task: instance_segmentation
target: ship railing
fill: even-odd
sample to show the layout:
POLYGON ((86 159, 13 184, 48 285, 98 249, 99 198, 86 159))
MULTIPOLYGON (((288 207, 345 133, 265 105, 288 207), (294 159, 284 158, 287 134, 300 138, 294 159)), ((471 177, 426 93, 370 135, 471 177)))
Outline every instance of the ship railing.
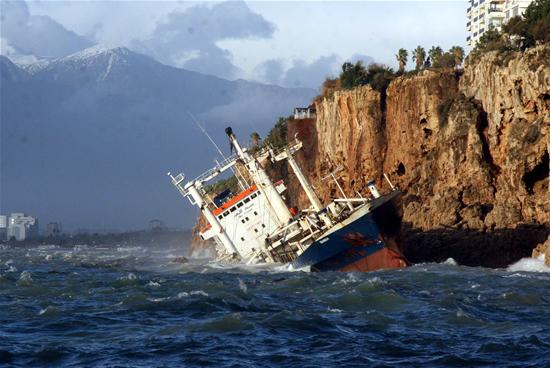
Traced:
POLYGON ((273 157, 276 157, 287 150, 288 150, 293 154, 302 148, 302 142, 295 137, 295 141, 294 142, 279 148, 275 149, 273 149, 273 157))
POLYGON ((210 180, 224 171, 231 166, 237 161, 238 157, 236 153, 235 153, 220 162, 214 167, 210 169, 194 179, 194 182, 198 182, 202 184, 204 182, 210 180))

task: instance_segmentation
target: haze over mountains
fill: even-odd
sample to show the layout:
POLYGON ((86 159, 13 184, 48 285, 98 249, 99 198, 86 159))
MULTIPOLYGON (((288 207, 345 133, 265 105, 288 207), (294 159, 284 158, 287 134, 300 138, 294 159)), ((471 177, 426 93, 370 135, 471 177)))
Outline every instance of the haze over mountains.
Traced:
POLYGON ((279 116, 289 116, 293 107, 307 104, 317 92, 311 89, 293 89, 238 80, 232 81, 164 65, 147 56, 135 53, 125 48, 111 49, 97 46, 53 61, 17 66, 4 56, 0 56, 1 108, 1 187, 0 212, 23 211, 38 216, 41 222, 62 221, 67 229, 86 228, 130 229, 144 227, 151 218, 158 218, 173 226, 190 226, 195 218, 196 211, 186 204, 167 179, 166 172, 183 170, 189 178, 210 167, 217 156, 214 148, 191 120, 189 113, 196 116, 227 153, 228 147, 222 129, 230 124, 242 141, 247 142, 251 131, 258 131, 263 137, 279 116))

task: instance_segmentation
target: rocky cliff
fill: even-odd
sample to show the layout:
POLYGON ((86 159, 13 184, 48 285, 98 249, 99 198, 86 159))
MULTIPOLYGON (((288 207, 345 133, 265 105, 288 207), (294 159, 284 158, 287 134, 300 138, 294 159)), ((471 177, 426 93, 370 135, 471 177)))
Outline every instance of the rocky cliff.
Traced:
MULTIPOLYGON (((289 127, 290 138, 295 132, 312 147, 298 156, 324 201, 335 195, 335 185, 330 181, 320 181, 328 173, 341 167, 340 180, 347 193, 366 193, 365 183, 373 178, 383 188, 382 173, 388 173, 392 179, 405 193, 403 199, 406 252, 412 261, 440 261, 452 256, 461 264, 492 266, 503 266, 530 253, 532 248, 548 236, 550 221, 550 194, 548 185, 550 120, 550 47, 546 46, 504 56, 492 53, 467 63, 463 71, 447 70, 427 70, 416 76, 400 77, 391 83, 385 96, 367 86, 347 91, 339 91, 317 102, 317 121, 292 121, 289 127)), ((295 195, 292 202, 304 204, 304 195, 295 195)), ((293 178, 289 178, 292 193, 297 188, 293 178)))
MULTIPOLYGON (((383 181, 384 172, 404 191, 403 202, 405 228, 403 240, 406 254, 412 262, 439 261, 452 257, 461 264, 501 267, 530 254, 532 249, 548 237, 550 226, 549 160, 550 138, 550 45, 530 49, 523 53, 500 54, 490 53, 466 63, 464 70, 426 70, 417 75, 400 77, 393 81, 383 95, 368 86, 337 92, 316 101, 317 119, 290 120, 288 128, 289 140, 297 134, 304 143, 304 148, 296 158, 325 203, 338 194, 334 180, 325 178, 334 171, 347 194, 369 195, 365 183, 373 178, 379 187, 389 189, 383 181)), ((287 195, 290 205, 308 205, 296 179, 285 170, 279 170, 289 188, 287 195)))

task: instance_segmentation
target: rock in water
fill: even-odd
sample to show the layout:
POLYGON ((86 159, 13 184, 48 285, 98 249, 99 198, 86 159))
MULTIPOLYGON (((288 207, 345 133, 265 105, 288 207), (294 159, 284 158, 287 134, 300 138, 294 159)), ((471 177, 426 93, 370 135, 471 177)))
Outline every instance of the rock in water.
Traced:
POLYGON ((539 244, 534 248, 532 253, 532 257, 537 259, 542 256, 544 256, 544 260, 545 264, 546 265, 550 267, 550 235, 545 242, 539 244))

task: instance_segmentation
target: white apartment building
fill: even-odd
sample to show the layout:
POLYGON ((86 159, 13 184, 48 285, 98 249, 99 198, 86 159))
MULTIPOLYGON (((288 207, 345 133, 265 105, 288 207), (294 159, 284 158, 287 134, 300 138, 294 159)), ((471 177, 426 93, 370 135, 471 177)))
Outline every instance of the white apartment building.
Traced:
POLYGON ((509 19, 515 16, 522 15, 527 7, 533 0, 469 0, 469 6, 467 9, 467 44, 473 48, 479 40, 483 33, 492 28, 501 29, 502 24, 506 23, 509 19))
POLYGON ((15 239, 17 241, 21 241, 25 240, 28 236, 38 236, 38 220, 31 216, 26 215, 23 213, 11 213, 7 219, 7 236, 7 240, 15 239))
POLYGON ((529 5, 532 1, 533 0, 506 0, 505 3, 504 9, 505 17, 505 21, 506 21, 515 16, 522 15, 525 11, 525 10, 529 5))

